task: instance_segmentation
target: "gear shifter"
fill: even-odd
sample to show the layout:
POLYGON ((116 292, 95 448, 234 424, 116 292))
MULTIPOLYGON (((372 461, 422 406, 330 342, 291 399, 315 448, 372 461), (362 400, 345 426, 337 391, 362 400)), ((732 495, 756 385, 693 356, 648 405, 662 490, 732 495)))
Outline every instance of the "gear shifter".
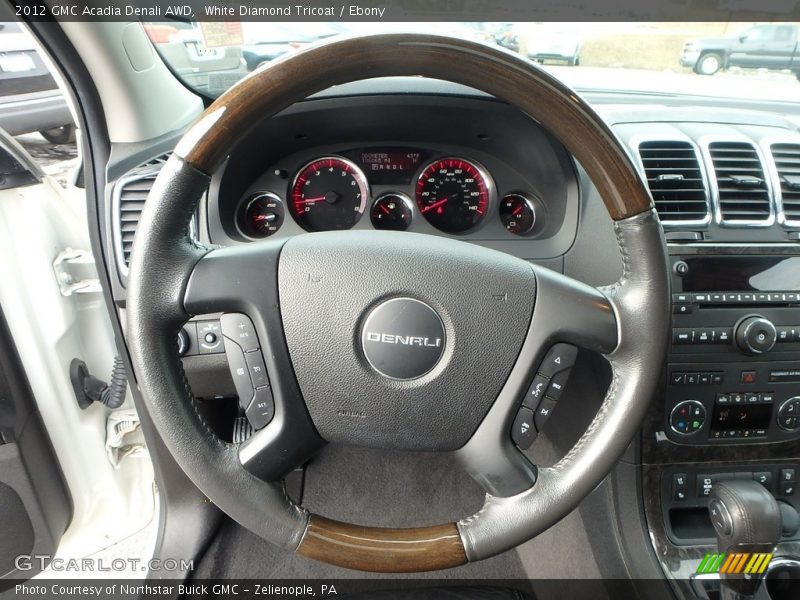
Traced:
MULTIPOLYGON (((760 484, 754 481, 740 480, 721 481, 714 485, 710 495, 709 512, 717 536, 719 553, 772 553, 781 537, 781 512, 777 502, 770 492, 760 484)), ((734 574, 722 574, 721 578, 723 598, 729 599, 753 597, 762 578, 758 575, 734 574)))

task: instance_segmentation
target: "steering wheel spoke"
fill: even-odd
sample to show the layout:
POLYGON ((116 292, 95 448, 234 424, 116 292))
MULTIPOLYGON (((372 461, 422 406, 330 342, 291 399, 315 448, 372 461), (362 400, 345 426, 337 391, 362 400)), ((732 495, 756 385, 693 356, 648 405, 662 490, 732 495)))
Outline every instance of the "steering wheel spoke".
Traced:
POLYGON ((239 447, 239 459, 246 470, 259 478, 269 481, 278 479, 313 455, 325 443, 318 434, 307 411, 295 377, 285 340, 280 315, 277 282, 277 264, 282 244, 269 241, 211 251, 200 259, 190 275, 183 300, 185 310, 191 315, 222 313, 220 320, 226 355, 239 400, 241 410, 254 432, 239 447))
POLYGON ((618 342, 617 320, 610 298, 602 291, 545 268, 533 267, 537 283, 536 302, 528 332, 518 359, 498 398, 469 442, 457 453, 470 475, 490 494, 496 496, 510 496, 531 488, 537 480, 537 470, 516 446, 526 449, 536 437, 543 421, 554 407, 580 347, 606 354, 614 351, 618 342))

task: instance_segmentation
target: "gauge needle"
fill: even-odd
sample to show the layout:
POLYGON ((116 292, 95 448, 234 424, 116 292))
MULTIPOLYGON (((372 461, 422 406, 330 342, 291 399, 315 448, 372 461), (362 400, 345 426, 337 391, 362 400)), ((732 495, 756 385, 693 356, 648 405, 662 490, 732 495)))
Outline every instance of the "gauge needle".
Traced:
POLYGON ((326 196, 317 196, 319 197, 310 198, 301 200, 296 203, 303 204, 315 203, 318 202, 326 200, 326 196))
POLYGON ((444 204, 449 201, 450 197, 446 197, 441 199, 440 199, 422 209, 421 208, 421 213, 425 213, 444 204))
POLYGON ((386 214, 390 216, 391 212, 387 207, 382 204, 379 204, 379 208, 386 214))
POLYGON ((519 215, 523 209, 524 207, 521 205, 514 210, 512 214, 515 216, 519 215))

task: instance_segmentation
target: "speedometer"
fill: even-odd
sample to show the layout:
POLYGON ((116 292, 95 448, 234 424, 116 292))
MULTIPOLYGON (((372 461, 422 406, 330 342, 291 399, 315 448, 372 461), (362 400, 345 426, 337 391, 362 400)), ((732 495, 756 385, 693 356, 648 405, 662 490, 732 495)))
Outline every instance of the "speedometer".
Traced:
POLYGON ((455 157, 449 157, 437 160, 425 168, 417 180, 415 195, 417 206, 421 214, 436 228, 447 233, 462 233, 476 228, 488 213, 492 183, 482 167, 466 159, 455 157))
POLYGON ((358 221, 364 212, 369 193, 367 181, 362 171, 351 161, 335 156, 318 158, 302 167, 295 177, 289 193, 292 214, 297 222, 308 231, 344 230, 352 228, 358 221))

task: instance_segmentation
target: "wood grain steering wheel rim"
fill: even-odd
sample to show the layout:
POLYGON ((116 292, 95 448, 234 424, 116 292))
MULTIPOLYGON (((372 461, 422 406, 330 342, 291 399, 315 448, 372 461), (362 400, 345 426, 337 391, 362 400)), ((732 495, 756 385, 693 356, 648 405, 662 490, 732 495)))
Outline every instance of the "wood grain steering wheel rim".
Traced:
MULTIPOLYGON (((479 560, 513 547, 555 523, 602 480, 634 435, 645 412, 666 347, 668 314, 667 274, 659 225, 649 196, 631 160, 612 132, 580 97, 535 65, 502 49, 440 36, 398 34, 346 38, 312 47, 277 60, 251 74, 217 99, 186 134, 157 180, 143 214, 133 254, 129 280, 129 344, 140 391, 155 424, 179 464, 206 495, 232 517, 270 541, 313 559, 352 569, 386 572, 414 572, 444 569, 479 560), (522 110, 560 140, 591 178, 615 224, 623 260, 624 276, 616 285, 600 291, 536 270, 537 300, 532 319, 547 310, 538 298, 549 289, 574 291, 575 302, 564 300, 563 311, 574 311, 587 332, 572 324, 546 336, 531 330, 521 350, 561 339, 600 351, 610 360, 615 379, 598 416, 572 451, 556 467, 536 470, 515 457, 509 471, 531 484, 498 484, 488 477, 481 480, 478 465, 489 467, 495 453, 508 454, 508 442, 494 436, 484 445, 486 456, 466 445, 462 454, 471 474, 488 488, 487 502, 479 514, 459 522, 412 529, 371 528, 325 519, 293 505, 275 484, 261 481, 236 462, 243 455, 212 436, 194 413, 191 396, 177 365, 168 341, 182 321, 202 308, 220 308, 215 299, 193 297, 208 263, 224 264, 235 252, 198 247, 184 231, 213 172, 254 125, 314 93, 339 84, 375 77, 420 75, 454 82, 484 91, 522 110), (648 346, 626 331, 626 324, 640 325, 645 314, 666 317, 649 329, 648 346), (269 514, 257 515, 259 506, 269 514)), ((507 426, 509 402, 502 393, 485 419, 507 426)), ((506 386, 519 385, 525 375, 512 371, 506 386)), ((216 270, 220 288, 225 287, 225 275, 216 270)))

